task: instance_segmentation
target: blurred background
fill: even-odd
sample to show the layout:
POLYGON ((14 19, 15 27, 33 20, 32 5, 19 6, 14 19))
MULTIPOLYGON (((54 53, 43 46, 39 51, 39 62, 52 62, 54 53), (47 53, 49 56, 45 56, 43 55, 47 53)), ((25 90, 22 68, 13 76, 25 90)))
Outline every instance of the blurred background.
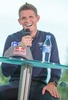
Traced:
MULTIPOLYGON (((19 25, 18 20, 18 10, 20 6, 26 2, 31 3, 38 9, 38 13, 40 16, 40 21, 38 23, 38 29, 45 31, 50 32, 56 37, 56 39, 58 46, 60 59, 60 63, 63 65, 68 65, 68 1, 66 0, 33 0, 35 1, 31 0, 10 0, 12 1, 8 0, 0 0, 0 56, 2 56, 2 55, 5 41, 7 37, 7 36, 22 29, 23 28, 19 25)), ((68 94, 67 96, 68 91, 68 87, 63 87, 65 86, 61 87, 60 85, 58 85, 58 89, 61 95, 61 100, 68 100, 68 94)), ((1 67, 0 68, 0 85, 4 84, 8 82, 9 77, 7 78, 2 75, 1 67)), ((60 81, 62 81, 67 82, 68 80, 68 70, 63 70, 62 76, 60 81)), ((1 65, 1 62, 0 64, 1 65)))

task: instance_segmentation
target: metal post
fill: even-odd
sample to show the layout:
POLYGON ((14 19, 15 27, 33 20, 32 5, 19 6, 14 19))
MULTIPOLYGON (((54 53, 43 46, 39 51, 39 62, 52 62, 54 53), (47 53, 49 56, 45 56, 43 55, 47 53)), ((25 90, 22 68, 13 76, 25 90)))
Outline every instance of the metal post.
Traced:
POLYGON ((29 93, 31 81, 32 70, 32 66, 31 68, 29 64, 25 64, 27 65, 22 65, 21 68, 20 80, 19 85, 18 96, 18 100, 28 100, 29 93))

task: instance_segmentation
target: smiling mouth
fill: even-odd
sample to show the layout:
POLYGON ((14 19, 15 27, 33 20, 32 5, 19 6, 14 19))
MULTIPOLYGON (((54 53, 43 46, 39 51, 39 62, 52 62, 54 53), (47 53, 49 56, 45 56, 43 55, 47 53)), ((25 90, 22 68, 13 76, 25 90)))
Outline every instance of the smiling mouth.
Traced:
POLYGON ((28 27, 32 26, 32 24, 27 24, 26 27, 28 27))

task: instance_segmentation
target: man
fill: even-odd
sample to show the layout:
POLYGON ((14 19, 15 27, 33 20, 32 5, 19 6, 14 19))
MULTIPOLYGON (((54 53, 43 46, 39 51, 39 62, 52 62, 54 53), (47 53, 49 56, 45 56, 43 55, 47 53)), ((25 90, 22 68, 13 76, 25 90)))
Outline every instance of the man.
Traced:
MULTIPOLYGON (((9 48, 10 47, 15 43, 15 45, 17 45, 21 42, 22 45, 26 46, 30 46, 30 47, 32 54, 34 60, 37 60, 42 61, 42 50, 43 44, 45 40, 46 35, 50 35, 51 36, 51 40, 52 46, 51 51, 50 62, 57 63, 59 63, 59 58, 57 46, 56 41, 54 35, 48 32, 44 32, 37 29, 37 22, 39 21, 40 17, 37 12, 37 10, 32 4, 26 3, 20 7, 19 12, 19 18, 18 20, 20 24, 21 26, 22 24, 23 30, 17 32, 12 34, 7 37, 4 49, 3 56, 4 54, 9 48), (28 29, 30 30, 30 35, 28 35, 24 36, 24 30, 25 30, 28 29)), ((61 70, 59 69, 51 69, 51 77, 48 83, 46 83, 46 77, 47 69, 42 68, 38 68, 34 67, 32 73, 32 78, 30 90, 29 96, 29 100, 59 100, 60 96, 56 87, 60 78, 61 72, 61 70)), ((0 87, 0 96, 1 100, 17 100, 18 90, 19 81, 20 75, 20 67, 22 66, 10 64, 4 64, 3 62, 2 66, 2 70, 3 74, 7 77, 10 76, 9 84, 5 85, 0 87)))

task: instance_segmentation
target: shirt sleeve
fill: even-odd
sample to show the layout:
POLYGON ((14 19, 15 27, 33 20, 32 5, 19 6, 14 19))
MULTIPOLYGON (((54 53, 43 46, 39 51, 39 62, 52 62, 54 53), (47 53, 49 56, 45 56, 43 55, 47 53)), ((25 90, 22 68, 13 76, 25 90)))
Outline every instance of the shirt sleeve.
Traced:
MULTIPOLYGON (((58 49, 55 37, 54 36, 53 34, 51 40, 52 38, 51 42, 52 40, 52 44, 51 57, 50 62, 55 63, 61 64, 60 63, 59 56, 58 49)), ((54 82, 54 80, 57 84, 61 76, 61 69, 55 69, 51 68, 51 77, 50 82, 54 82)))

